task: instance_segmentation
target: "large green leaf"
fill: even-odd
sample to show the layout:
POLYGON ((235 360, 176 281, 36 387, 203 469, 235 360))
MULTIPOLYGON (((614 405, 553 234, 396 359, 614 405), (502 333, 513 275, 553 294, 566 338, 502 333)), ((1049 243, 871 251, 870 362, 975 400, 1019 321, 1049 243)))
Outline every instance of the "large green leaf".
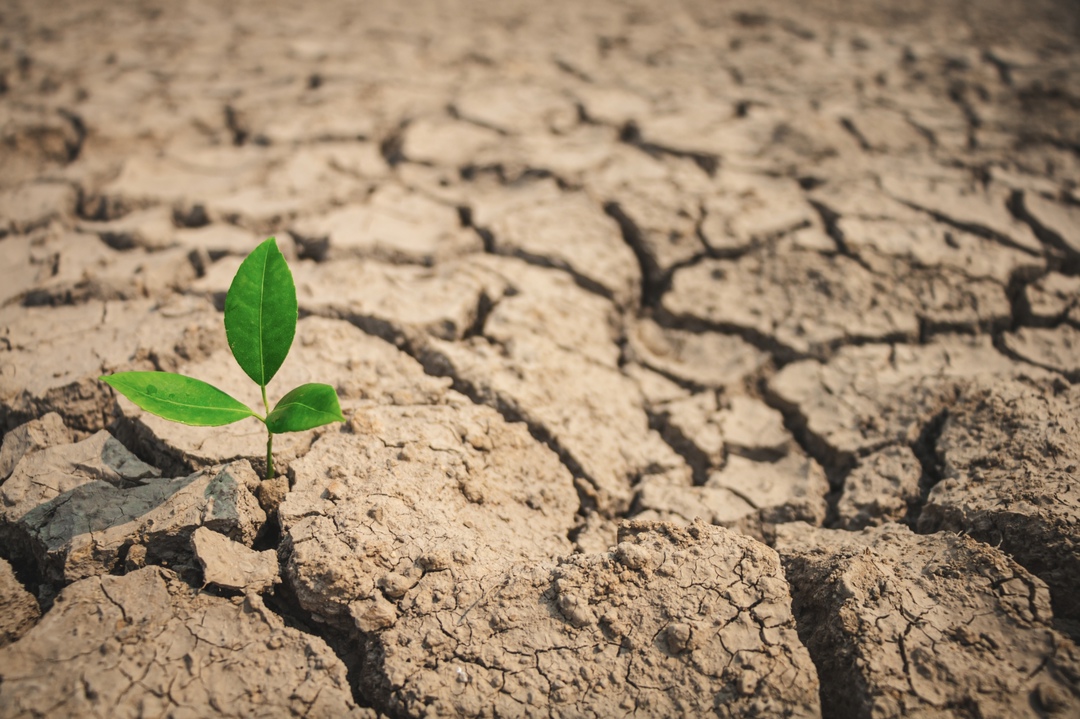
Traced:
POLYGON ((288 392, 277 404, 274 409, 266 418, 267 428, 273 433, 278 433, 305 430, 331 423, 344 420, 334 388, 325 384, 311 383, 302 385, 288 392))
POLYGON ((196 379, 168 372, 123 372, 99 378, 141 408, 168 420, 195 426, 219 426, 228 424, 256 415, 250 408, 214 386, 196 379))
POLYGON ((288 353, 294 338, 298 313, 296 293, 292 275, 272 236, 256 247, 241 264, 232 282, 226 298, 224 320, 228 342, 235 359, 248 376, 263 388, 278 370, 288 353))

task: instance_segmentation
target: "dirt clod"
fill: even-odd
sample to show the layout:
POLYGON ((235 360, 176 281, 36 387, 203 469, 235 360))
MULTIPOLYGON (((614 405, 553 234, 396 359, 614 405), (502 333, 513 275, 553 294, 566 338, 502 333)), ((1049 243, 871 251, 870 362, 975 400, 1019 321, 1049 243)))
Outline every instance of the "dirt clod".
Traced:
POLYGON ((1080 656, 1074 643, 1053 629, 1049 593, 1045 584, 994 548, 951 533, 917 535, 901 525, 890 524, 856 533, 818 529, 797 523, 778 527, 776 544, 797 599, 795 606, 801 633, 821 674, 833 677, 822 692, 823 710, 829 714, 860 717, 947 713, 957 705, 981 715, 1032 716, 1032 708, 1046 699, 1066 713, 1077 710, 1076 682, 1080 656))
POLYGON ((734 717, 781 713, 787 716, 819 716, 816 676, 805 649, 796 643, 789 599, 775 553, 745 536, 699 523, 682 529, 661 523, 641 522, 624 526, 616 553, 569 556, 555 565, 543 564, 492 573, 453 587, 439 604, 413 603, 390 630, 380 633, 370 652, 385 672, 371 679, 371 691, 386 695, 390 707, 411 714, 425 707, 439 715, 489 716, 496 713, 529 716, 611 715, 632 707, 653 716, 712 713, 734 717))

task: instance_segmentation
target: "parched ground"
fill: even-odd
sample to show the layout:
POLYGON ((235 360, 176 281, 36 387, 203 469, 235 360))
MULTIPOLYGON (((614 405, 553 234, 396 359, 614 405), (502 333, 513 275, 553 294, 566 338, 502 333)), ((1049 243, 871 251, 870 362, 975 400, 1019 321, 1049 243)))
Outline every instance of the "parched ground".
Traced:
POLYGON ((1026 717, 1080 717, 1080 193, 1080 11, 1074 3, 636 2, 77 2, 5 0, 0 10, 0 717, 1026 717), (276 441, 277 480, 264 482, 264 438, 255 419, 213 430, 172 424, 140 412, 96 377, 133 368, 184 372, 257 404, 260 397, 229 355, 222 324, 223 298, 241 258, 272 234, 294 269, 301 315, 292 352, 270 387, 271 400, 305 380, 333 383, 348 421, 276 441))

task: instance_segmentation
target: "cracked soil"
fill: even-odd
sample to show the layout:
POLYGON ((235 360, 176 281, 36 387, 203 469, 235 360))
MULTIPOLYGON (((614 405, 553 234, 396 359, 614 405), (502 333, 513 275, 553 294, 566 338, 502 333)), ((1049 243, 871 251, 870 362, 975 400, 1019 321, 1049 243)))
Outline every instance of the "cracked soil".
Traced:
POLYGON ((4 0, 0 19, 0 717, 840 717, 1080 717, 1080 53, 1080 9, 1069 0, 1021 3, 696 0, 297 2, 4 0), (229 355, 222 322, 223 299, 241 258, 271 233, 293 267, 301 310, 295 345, 268 392, 314 380, 336 387, 347 423, 280 437, 274 449, 280 477, 265 482, 264 434, 255 419, 212 430, 172 424, 142 412, 96 379, 103 372, 158 369, 196 376, 256 405, 260 399, 229 355))

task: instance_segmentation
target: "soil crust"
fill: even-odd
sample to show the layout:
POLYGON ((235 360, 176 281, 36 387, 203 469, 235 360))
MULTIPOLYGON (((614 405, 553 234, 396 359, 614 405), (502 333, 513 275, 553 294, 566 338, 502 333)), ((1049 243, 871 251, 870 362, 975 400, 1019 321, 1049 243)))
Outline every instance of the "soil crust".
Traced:
POLYGON ((512 2, 211 2, 8 0, 0 15, 0 719, 30 717, 831 717, 1080 717, 1080 87, 1080 8, 1071 0, 914 2, 849 0, 512 2), (98 376, 126 370, 180 371, 260 407, 263 398, 231 357, 223 326, 224 299, 243 256, 271 234, 294 272, 300 315, 292 350, 268 390, 272 402, 296 384, 333 385, 347 422, 277 437, 268 482, 264 427, 252 418, 213 430, 166 422, 117 396, 98 376))

